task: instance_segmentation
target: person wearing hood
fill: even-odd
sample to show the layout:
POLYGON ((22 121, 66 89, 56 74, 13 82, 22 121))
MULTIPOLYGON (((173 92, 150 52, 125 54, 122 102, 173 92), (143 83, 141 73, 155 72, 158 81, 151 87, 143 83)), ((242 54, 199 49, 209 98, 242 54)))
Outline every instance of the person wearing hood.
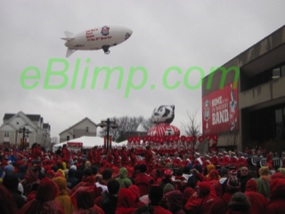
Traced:
POLYGON ((228 205, 226 201, 223 198, 223 188, 221 184, 219 183, 215 183, 217 184, 213 184, 213 186, 215 190, 216 196, 215 200, 211 206, 210 210, 208 214, 216 214, 218 209, 219 214, 226 214, 228 210, 227 205, 228 205))
POLYGON ((38 169, 34 166, 32 166, 26 173, 23 180, 21 182, 24 188, 24 195, 29 195, 32 191, 34 188, 34 186, 38 186, 40 182, 40 180, 38 174, 38 169))
POLYGON ((182 193, 178 190, 174 190, 174 191, 169 192, 166 194, 165 195, 167 203, 168 209, 169 210, 174 214, 185 214, 185 211, 183 209, 183 197, 182 193))
POLYGON ((211 195, 212 188, 211 184, 209 182, 203 181, 204 182, 199 182, 197 186, 197 196, 193 195, 192 195, 186 203, 184 207, 184 208, 187 212, 200 213, 207 213, 209 212, 212 205, 214 202, 215 198, 212 193, 211 195))
POLYGON ((274 213, 284 213, 285 207, 285 179, 283 178, 276 178, 270 182, 270 190, 271 188, 270 200, 269 204, 267 207, 267 213, 273 214, 274 213))
POLYGON ((267 206, 269 202, 267 198, 266 198, 261 194, 257 192, 257 185, 256 180, 252 179, 251 179, 247 181, 244 194, 248 199, 251 205, 251 212, 252 214, 256 214, 263 213, 267 206))
POLYGON ((118 214, 134 214, 136 211, 135 203, 136 201, 136 196, 130 189, 126 188, 122 188, 119 192, 118 199, 117 207, 115 213, 118 214))
POLYGON ((60 176, 52 179, 52 181, 56 183, 59 189, 59 194, 55 199, 56 202, 61 205, 62 208, 65 214, 71 214, 74 210, 73 204, 72 203, 71 198, 69 194, 69 190, 67 187, 67 183, 66 178, 60 176))
POLYGON ((36 213, 40 213, 59 214, 64 214, 64 213, 61 207, 54 199, 58 196, 59 192, 58 186, 51 180, 47 178, 43 178, 40 183, 38 189, 36 193, 35 199, 32 200, 28 202, 21 208, 19 213, 21 214, 36 213))
POLYGON ((128 172, 127 168, 123 167, 121 167, 119 171, 119 175, 116 179, 119 183, 120 184, 120 188, 127 188, 132 185, 132 181, 131 180, 128 176, 128 172))

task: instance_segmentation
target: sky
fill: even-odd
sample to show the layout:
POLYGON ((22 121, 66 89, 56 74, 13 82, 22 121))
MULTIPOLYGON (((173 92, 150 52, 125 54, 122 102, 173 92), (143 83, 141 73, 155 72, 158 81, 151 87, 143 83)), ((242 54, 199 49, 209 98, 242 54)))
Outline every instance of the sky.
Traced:
MULTIPOLYGON (((284 11, 285 5, 285 0, 254 0, 250 1, 244 0, 235 1, 227 0, 182 0, 178 1, 170 0, 135 0, 108 1, 88 0, 48 0, 44 1, 28 0, 0 0, 0 7, 1 44, 0 53, 0 66, 1 71, 0 84, 0 117, 4 117, 4 113, 17 113, 21 111, 27 114, 40 114, 43 118, 45 123, 49 123, 51 127, 51 137, 58 137, 58 134, 86 117, 97 123, 108 118, 125 116, 150 118, 154 108, 163 105, 175 105, 175 118, 172 124, 181 129, 183 123, 187 122, 187 113, 197 112, 197 122, 201 123, 202 118, 201 105, 202 101, 200 84, 203 77, 209 74, 211 67, 219 67, 284 25, 285 15, 284 11), (129 28, 134 32, 129 39, 122 44, 110 48, 111 54, 105 55, 102 50, 92 51, 77 51, 68 58, 64 57, 66 53, 65 41, 60 39, 64 37, 64 31, 77 33, 105 25, 115 25, 129 28), (121 67, 124 72, 121 88, 117 88, 119 76, 116 72, 112 74, 108 88, 104 90, 104 83, 106 78, 103 73, 97 80, 95 89, 91 88, 92 73, 95 68, 100 68, 104 66, 110 68, 121 67), (66 69, 67 82, 65 86, 58 89, 49 89, 44 87, 46 73, 49 68, 59 71, 66 69), (31 89, 24 88, 21 77, 27 68, 32 76, 35 72, 31 67, 38 70, 40 75, 37 86, 31 89), (127 90, 130 85, 130 71, 139 67, 145 69, 146 73, 136 72, 131 80, 134 85, 140 85, 145 77, 147 82, 136 90, 131 88, 127 90), (89 70, 88 80, 85 88, 80 87, 85 68, 89 70), (75 70, 76 61, 80 62, 75 88, 71 87, 75 70), (167 85, 179 84, 176 88, 170 89, 162 82, 167 70, 172 72, 168 74, 167 85), (191 72, 187 78, 185 74, 190 68, 191 72), (195 86, 189 89, 186 85, 195 86), (125 91, 129 91, 128 97, 125 91)), ((54 76, 47 82, 51 85, 59 85, 64 79, 60 76, 54 76)), ((34 80, 27 80, 26 84, 32 84, 34 80)))

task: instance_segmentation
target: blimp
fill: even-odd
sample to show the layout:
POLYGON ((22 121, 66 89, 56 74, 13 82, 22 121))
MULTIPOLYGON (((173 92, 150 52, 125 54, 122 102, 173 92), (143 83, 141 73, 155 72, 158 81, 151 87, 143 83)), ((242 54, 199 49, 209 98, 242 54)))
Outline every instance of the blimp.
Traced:
POLYGON ((110 26, 106 25, 104 26, 97 27, 75 34, 65 30, 65 38, 60 38, 66 41, 65 45, 67 48, 66 57, 69 57, 73 53, 78 50, 97 50, 102 49, 106 55, 110 53, 109 48, 117 45, 129 39, 132 34, 132 30, 125 27, 115 26, 110 26))

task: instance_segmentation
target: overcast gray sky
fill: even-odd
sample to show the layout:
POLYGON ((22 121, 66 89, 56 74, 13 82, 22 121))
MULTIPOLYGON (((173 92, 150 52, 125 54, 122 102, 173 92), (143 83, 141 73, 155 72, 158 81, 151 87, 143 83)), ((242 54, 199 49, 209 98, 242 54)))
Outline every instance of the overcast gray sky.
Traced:
MULTIPOLYGON (((0 0, 0 7, 1 44, 0 53, 0 64, 1 68, 0 87, 0 115, 3 119, 4 113, 15 113, 22 111, 27 114, 41 114, 45 121, 51 125, 51 136, 57 136, 62 131, 87 116, 96 123, 109 117, 132 116, 139 116, 150 117, 154 108, 160 105, 176 105, 174 125, 180 126, 187 116, 187 112, 199 111, 201 116, 201 87, 194 90, 187 89, 183 83, 183 74, 173 73, 169 74, 169 84, 181 81, 180 86, 170 91, 162 85, 163 73, 171 66, 179 67, 184 73, 189 67, 198 66, 204 70, 206 76, 212 66, 217 67, 225 63, 279 28, 284 25, 285 15, 284 11, 285 5, 285 0, 240 0, 236 1, 224 0, 217 1, 205 0, 196 1, 188 0, 175 1, 171 0, 138 0, 102 1, 48 0, 44 1, 30 0, 0 0), (111 49, 111 53, 107 56, 101 51, 78 51, 68 58, 64 58, 67 50, 62 39, 66 30, 76 33, 102 25, 118 25, 132 29, 133 33, 129 40, 111 49), (119 65, 125 71, 121 90, 116 88, 118 76, 114 72, 108 89, 103 90, 103 83, 98 83, 93 90, 87 82, 86 89, 79 89, 85 66, 89 68, 89 81, 92 77, 91 73, 95 67, 107 66, 111 68, 119 65), (69 66, 67 73, 68 77, 68 84, 64 88, 56 90, 44 89, 44 82, 49 59, 58 58, 66 61, 69 66), (124 97, 130 68, 142 66, 148 71, 148 77, 146 85, 138 90, 131 90, 129 96, 124 97), (29 66, 35 66, 40 70, 41 78, 37 88, 29 90, 23 88, 20 82, 21 73, 29 66), (71 86, 76 60, 80 60, 78 84, 73 90, 71 86), (90 59, 90 63, 86 63, 86 59, 90 59), (150 87, 155 84, 155 89, 150 87)), ((201 76, 199 72, 192 72, 188 83, 194 85, 200 82, 201 76)), ((139 73, 134 79, 134 84, 138 84, 143 80, 139 73)), ((59 63, 54 66, 60 70, 63 65, 59 63)), ((54 78, 52 83, 57 83, 62 80, 54 78)), ((101 82, 106 81, 102 75, 101 82)))

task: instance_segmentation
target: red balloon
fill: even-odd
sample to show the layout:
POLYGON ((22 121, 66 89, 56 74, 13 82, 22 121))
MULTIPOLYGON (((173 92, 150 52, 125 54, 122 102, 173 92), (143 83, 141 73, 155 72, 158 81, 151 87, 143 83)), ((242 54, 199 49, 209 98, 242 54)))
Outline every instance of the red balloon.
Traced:
POLYGON ((198 139, 199 142, 202 142, 204 139, 203 135, 202 137, 201 135, 198 139))
POLYGON ((186 141, 186 136, 181 136, 180 139, 183 143, 184 142, 186 141))

